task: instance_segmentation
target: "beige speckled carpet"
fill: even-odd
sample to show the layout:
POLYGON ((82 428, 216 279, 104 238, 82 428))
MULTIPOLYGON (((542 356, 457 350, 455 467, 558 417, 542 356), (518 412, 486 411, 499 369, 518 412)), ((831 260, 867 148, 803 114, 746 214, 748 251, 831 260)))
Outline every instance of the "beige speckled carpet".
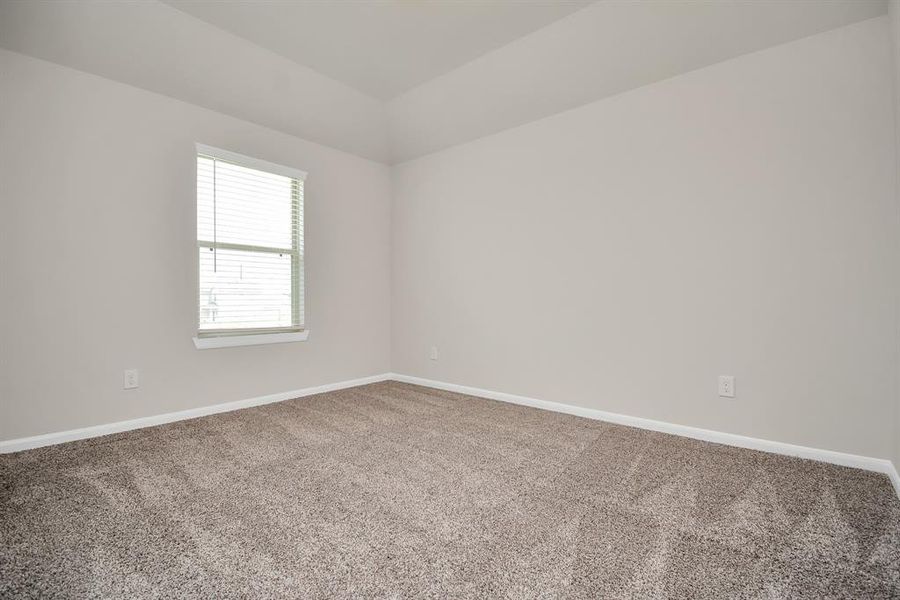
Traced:
POLYGON ((245 410, 0 457, 0 597, 319 598, 900 598, 900 504, 884 475, 728 447, 393 382, 387 382, 245 410))

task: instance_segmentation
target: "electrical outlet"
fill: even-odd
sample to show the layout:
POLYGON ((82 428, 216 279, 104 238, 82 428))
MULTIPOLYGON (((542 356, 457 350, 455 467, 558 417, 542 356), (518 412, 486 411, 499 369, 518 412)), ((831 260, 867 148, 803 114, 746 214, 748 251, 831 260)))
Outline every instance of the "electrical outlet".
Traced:
POLYGON ((735 397, 735 380, 734 376, 726 375, 720 375, 718 378, 718 396, 723 397, 731 398, 735 397))
POLYGON ((437 361, 438 359, 438 350, 437 346, 432 346, 430 350, 430 360, 437 361))
POLYGON ((129 369, 124 371, 124 379, 123 388, 127 390, 128 389, 135 389, 139 387, 139 374, 137 369, 129 369))

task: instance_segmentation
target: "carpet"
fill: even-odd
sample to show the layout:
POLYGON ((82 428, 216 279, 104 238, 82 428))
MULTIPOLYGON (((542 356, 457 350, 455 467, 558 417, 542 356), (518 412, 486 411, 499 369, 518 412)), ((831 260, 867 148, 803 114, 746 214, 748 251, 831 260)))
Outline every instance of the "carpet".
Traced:
POLYGON ((885 475, 693 440, 395 382, 386 382, 0 457, 0 596, 20 598, 739 598, 900 598, 900 503, 885 475))

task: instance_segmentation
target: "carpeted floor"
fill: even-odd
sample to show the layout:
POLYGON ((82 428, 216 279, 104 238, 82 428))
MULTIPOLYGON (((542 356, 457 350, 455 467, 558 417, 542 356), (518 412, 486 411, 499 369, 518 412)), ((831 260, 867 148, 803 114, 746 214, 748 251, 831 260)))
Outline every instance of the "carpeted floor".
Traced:
POLYGON ((235 412, 0 457, 0 597, 407 598, 900 598, 900 503, 884 475, 728 447, 393 382, 387 382, 235 412))

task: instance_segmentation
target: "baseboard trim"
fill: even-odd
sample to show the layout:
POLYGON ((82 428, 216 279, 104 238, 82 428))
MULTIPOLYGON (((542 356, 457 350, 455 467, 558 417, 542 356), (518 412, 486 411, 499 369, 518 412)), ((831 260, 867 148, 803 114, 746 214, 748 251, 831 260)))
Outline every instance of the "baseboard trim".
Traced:
POLYGON ((900 496, 900 475, 897 470, 896 465, 890 464, 890 471, 888 475, 899 498, 900 496))
POLYGON ((892 461, 813 448, 670 423, 545 400, 396 373, 384 373, 376 375, 191 409, 95 426, 10 440, 0 441, 0 454, 10 453, 122 432, 257 406, 384 381, 391 380, 480 397, 675 435, 738 447, 797 457, 883 473, 889 477, 899 498, 900 496, 900 476, 892 461))
POLYGON ((533 398, 395 373, 390 377, 397 381, 542 409, 649 430, 672 434, 715 443, 802 458, 883 473, 890 478, 896 492, 900 497, 900 477, 892 462, 888 460, 819 449, 670 423, 533 398))
POLYGON ((344 389, 391 379, 392 375, 388 373, 327 384, 252 398, 157 415, 95 426, 4 441, 0 441, 0 454, 15 452, 84 439, 148 427, 220 413, 268 404, 311 395, 344 389))

